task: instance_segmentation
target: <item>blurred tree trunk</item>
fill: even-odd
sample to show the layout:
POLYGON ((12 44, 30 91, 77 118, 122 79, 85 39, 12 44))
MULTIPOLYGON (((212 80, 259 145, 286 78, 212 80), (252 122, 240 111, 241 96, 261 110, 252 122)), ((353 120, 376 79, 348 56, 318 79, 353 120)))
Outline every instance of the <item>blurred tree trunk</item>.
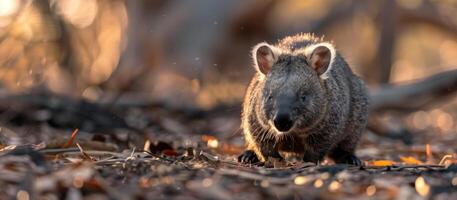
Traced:
POLYGON ((384 0, 382 8, 380 15, 380 22, 381 20, 380 29, 380 35, 378 43, 378 47, 376 55, 374 59, 373 66, 363 68, 365 69, 364 76, 369 84, 384 84, 389 82, 392 65, 394 50, 396 30, 397 12, 397 6, 395 0, 384 0))

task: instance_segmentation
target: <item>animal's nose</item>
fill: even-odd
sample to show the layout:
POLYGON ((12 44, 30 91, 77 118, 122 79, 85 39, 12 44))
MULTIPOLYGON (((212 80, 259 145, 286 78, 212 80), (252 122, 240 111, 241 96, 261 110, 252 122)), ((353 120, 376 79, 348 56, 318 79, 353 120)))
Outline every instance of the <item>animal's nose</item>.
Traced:
POLYGON ((289 114, 287 113, 278 113, 274 118, 274 125, 276 128, 278 130, 282 132, 286 132, 290 130, 291 129, 293 125, 293 121, 291 119, 289 114))

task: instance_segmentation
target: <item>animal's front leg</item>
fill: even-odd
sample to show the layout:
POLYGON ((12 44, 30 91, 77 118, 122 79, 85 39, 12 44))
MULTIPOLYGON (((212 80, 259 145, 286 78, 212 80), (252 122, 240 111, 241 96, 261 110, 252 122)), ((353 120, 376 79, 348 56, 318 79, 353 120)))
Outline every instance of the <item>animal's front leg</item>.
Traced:
POLYGON ((238 162, 250 164, 252 164, 260 162, 259 158, 258 157, 255 152, 256 151, 251 150, 247 150, 242 153, 242 154, 238 156, 238 162))
POLYGON ((271 141, 261 146, 260 150, 264 158, 264 161, 266 161, 270 158, 281 160, 283 160, 283 159, 279 153, 278 149, 275 145, 275 141, 271 141))
POLYGON ((306 152, 303 157, 303 161, 305 162, 309 162, 316 163, 316 164, 321 161, 322 161, 325 155, 325 153, 314 152, 308 151, 310 152, 306 152))
POLYGON ((304 162, 312 162, 317 164, 319 162, 323 160, 325 156, 328 152, 330 148, 331 144, 329 137, 326 135, 322 134, 320 135, 314 135, 309 137, 305 142, 305 153, 303 159, 304 162))
POLYGON ((280 156, 280 155, 276 146, 275 145, 276 141, 273 139, 266 140, 264 139, 262 140, 255 140, 255 144, 253 146, 252 144, 247 148, 249 149, 245 151, 238 157, 238 161, 244 163, 248 163, 252 164, 255 163, 264 162, 272 158, 280 160, 284 159, 280 156))
POLYGON ((357 166, 362 166, 362 161, 356 156, 355 156, 353 148, 350 150, 339 146, 335 148, 330 152, 329 157, 331 158, 336 162, 334 163, 347 164, 357 166))

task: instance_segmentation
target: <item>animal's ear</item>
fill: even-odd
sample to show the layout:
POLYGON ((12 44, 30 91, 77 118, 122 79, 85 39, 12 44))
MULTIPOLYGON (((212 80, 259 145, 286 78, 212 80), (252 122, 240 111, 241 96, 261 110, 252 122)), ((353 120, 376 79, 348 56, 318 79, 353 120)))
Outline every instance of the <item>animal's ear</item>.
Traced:
POLYGON ((252 55, 254 62, 255 68, 261 73, 265 75, 270 71, 273 65, 277 60, 280 53, 278 49, 276 47, 272 46, 267 43, 263 42, 264 43, 260 43, 255 46, 254 47, 252 51, 252 55))
POLYGON ((332 66, 334 59, 336 55, 334 54, 336 53, 335 49, 332 44, 326 43, 320 43, 311 46, 306 49, 306 54, 308 61, 310 65, 317 73, 320 77, 324 79, 328 78, 328 73, 330 70, 332 66))

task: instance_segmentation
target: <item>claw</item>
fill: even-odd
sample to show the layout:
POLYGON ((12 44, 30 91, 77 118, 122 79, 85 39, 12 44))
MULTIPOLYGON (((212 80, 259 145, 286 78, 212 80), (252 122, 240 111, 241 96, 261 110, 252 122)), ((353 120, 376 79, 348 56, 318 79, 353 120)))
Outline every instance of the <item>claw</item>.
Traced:
POLYGON ((362 163, 360 159, 354 155, 351 155, 347 156, 347 157, 343 159, 341 163, 343 163, 356 166, 362 166, 362 163))
POLYGON ((246 150, 246 151, 242 153, 242 154, 238 156, 238 162, 245 163, 253 164, 254 163, 258 163, 259 161, 259 160, 257 156, 254 151, 250 150, 246 150))

